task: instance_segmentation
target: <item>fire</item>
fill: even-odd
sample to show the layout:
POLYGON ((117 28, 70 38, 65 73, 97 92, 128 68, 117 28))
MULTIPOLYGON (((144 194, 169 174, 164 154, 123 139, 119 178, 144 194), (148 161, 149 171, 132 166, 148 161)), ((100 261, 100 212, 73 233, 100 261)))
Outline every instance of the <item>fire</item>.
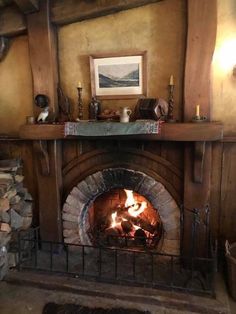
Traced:
MULTIPOLYGON (((125 208, 127 215, 129 215, 133 217, 137 217, 143 212, 147 206, 147 202, 143 201, 141 204, 137 202, 134 198, 133 192, 134 191, 125 189, 126 196, 127 196, 125 204, 125 208)), ((122 217, 122 214, 119 214, 119 211, 116 211, 111 214, 111 223, 110 228, 115 228, 122 229, 122 222, 128 222, 128 219, 122 217)), ((133 223, 132 222, 131 233, 132 233, 141 228, 133 223)))
POLYGON ((117 216, 117 212, 115 212, 111 214, 112 222, 111 221, 111 226, 112 228, 116 227, 117 223, 116 220, 117 216))
POLYGON ((131 190, 126 190, 126 189, 124 190, 127 196, 127 198, 125 203, 125 207, 129 208, 128 209, 129 214, 134 217, 138 217, 145 209, 147 206, 147 204, 144 200, 141 204, 141 206, 136 202, 133 195, 133 191, 131 190))

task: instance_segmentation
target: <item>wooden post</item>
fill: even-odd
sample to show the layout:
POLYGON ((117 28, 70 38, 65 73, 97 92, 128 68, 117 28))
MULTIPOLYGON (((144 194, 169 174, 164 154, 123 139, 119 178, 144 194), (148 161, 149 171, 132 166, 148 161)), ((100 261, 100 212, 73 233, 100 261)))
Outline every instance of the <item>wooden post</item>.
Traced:
MULTIPOLYGON (((57 97, 58 69, 56 37, 55 31, 50 22, 49 0, 40 1, 40 11, 27 15, 28 36, 29 40, 30 61, 32 69, 33 79, 34 97, 38 94, 46 94, 49 98, 49 102, 50 112, 57 114, 58 110, 57 103, 57 97)), ((61 165, 61 143, 57 140, 53 140, 46 143, 42 141, 34 142, 34 150, 36 158, 37 180, 39 200, 39 211, 41 234, 43 240, 59 241, 62 239, 61 232, 61 188, 62 184, 61 165)), ((38 111, 35 105, 35 115, 38 111)))
MULTIPOLYGON (((203 0, 188 0, 188 28, 184 88, 184 121, 190 121, 195 114, 196 105, 200 105, 200 115, 205 116, 210 120, 210 106, 211 102, 210 93, 210 81, 211 63, 215 45, 217 21, 217 5, 216 0, 207 1, 203 0)), ((186 144, 185 152, 184 201, 184 206, 191 209, 196 208, 204 208, 209 201, 210 191, 210 186, 212 155, 212 144, 209 142, 205 144, 203 159, 198 167, 196 164, 194 169, 194 159, 196 161, 193 155, 194 149, 193 144, 186 144), (201 169, 201 176, 194 183, 193 175, 197 168, 201 169)), ((191 252, 191 248, 189 245, 189 239, 191 239, 191 216, 187 216, 185 223, 185 232, 183 246, 183 254, 188 256, 191 252)), ((196 239, 197 247, 195 253, 198 255, 205 255, 204 229, 198 233, 203 233, 201 239, 196 239)))

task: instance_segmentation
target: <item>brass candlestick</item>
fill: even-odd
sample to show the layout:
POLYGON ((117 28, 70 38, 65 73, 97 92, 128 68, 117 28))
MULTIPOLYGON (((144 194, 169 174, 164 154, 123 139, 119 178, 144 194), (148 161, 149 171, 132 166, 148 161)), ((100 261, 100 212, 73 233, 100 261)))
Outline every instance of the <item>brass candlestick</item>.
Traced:
POLYGON ((169 87, 169 91, 168 106, 169 104, 168 111, 167 122, 176 122, 176 120, 175 120, 173 115, 174 101, 174 86, 173 84, 169 84, 168 87, 169 87))
POLYGON ((77 87, 78 93, 78 116, 77 120, 82 120, 83 118, 83 109, 82 94, 82 87, 77 87))

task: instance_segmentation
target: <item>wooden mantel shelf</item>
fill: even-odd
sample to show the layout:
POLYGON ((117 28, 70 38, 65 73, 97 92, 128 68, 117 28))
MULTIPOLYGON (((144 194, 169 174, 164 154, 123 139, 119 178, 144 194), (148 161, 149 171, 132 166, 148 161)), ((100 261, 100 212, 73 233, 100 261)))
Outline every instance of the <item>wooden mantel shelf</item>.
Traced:
MULTIPOLYGON (((20 138, 30 140, 56 140, 76 138, 84 138, 88 139, 99 138, 109 139, 110 138, 114 139, 115 138, 120 140, 129 138, 156 141, 185 141, 183 142, 213 141, 222 140, 223 136, 223 124, 216 122, 205 122, 201 123, 163 123, 161 126, 161 130, 159 134, 147 134, 127 135, 107 136, 99 137, 95 135, 93 136, 65 136, 65 124, 43 124, 25 125, 21 126, 20 131, 20 138)), ((90 123, 88 122, 80 122, 83 123, 90 123)), ((104 122, 96 122, 99 123, 106 123, 104 122)))

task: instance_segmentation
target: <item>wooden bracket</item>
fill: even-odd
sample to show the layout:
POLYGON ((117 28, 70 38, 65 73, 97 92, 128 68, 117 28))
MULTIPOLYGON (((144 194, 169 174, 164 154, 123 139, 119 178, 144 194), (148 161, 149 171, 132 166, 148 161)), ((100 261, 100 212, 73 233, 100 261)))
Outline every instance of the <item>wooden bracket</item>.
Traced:
POLYGON ((35 142, 35 147, 38 155, 38 159, 40 163, 40 170, 42 175, 45 176, 49 176, 50 172, 49 158, 47 141, 42 140, 38 140, 40 141, 35 142))
POLYGON ((194 155, 193 174, 193 181, 196 183, 202 183, 203 175, 204 156, 205 154, 205 146, 206 142, 202 141, 203 142, 195 142, 194 147, 194 155))

